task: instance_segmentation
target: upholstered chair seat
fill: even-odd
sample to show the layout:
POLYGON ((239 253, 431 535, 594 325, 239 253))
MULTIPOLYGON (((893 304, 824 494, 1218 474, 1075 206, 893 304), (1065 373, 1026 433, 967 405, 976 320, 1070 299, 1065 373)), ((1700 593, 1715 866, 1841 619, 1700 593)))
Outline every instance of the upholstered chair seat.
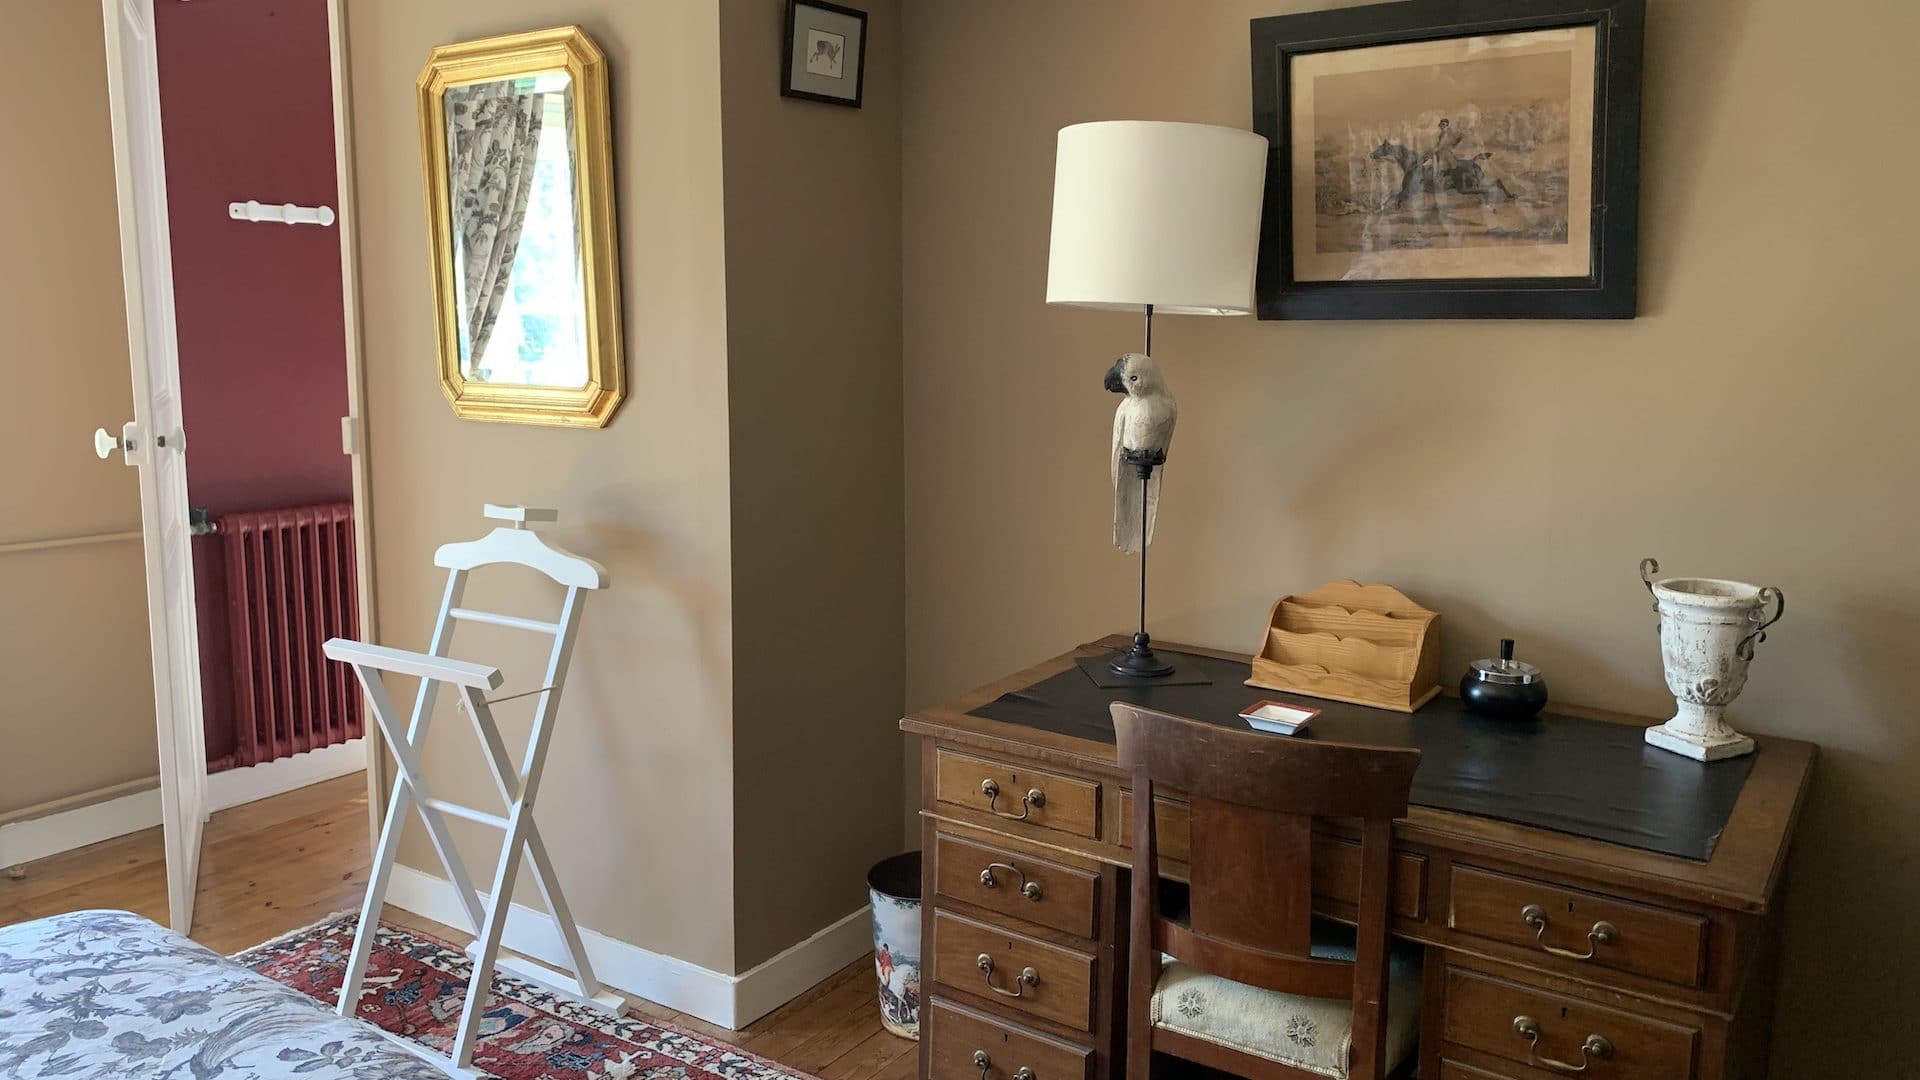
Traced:
MULTIPOLYGON (((1253 987, 1199 971, 1168 957, 1151 1001, 1150 1017, 1154 1026, 1336 1080, 1348 1080, 1353 1011, 1349 1000, 1300 996, 1253 987)), ((1390 958, 1385 1068, 1391 1074, 1413 1053, 1418 1036, 1421 972, 1418 950, 1395 947, 1390 958)), ((1353 961, 1355 954, 1352 930, 1315 921, 1312 956, 1353 961)))

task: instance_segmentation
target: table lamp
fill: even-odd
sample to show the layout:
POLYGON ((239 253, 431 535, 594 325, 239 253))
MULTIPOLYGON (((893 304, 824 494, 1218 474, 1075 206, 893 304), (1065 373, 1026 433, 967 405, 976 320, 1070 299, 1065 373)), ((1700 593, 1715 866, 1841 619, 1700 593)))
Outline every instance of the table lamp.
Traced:
POLYGON ((1144 313, 1142 352, 1123 356, 1107 375, 1106 388, 1128 394, 1115 424, 1116 547, 1139 552, 1139 621, 1132 648, 1109 659, 1105 670, 1119 679, 1168 679, 1177 668, 1154 652, 1146 628, 1146 557, 1174 415, 1172 398, 1152 361, 1152 321, 1155 313, 1216 316, 1249 314, 1251 310, 1268 142, 1250 131, 1218 126, 1173 122, 1111 121, 1068 125, 1058 135, 1047 296, 1049 304, 1144 313), (1157 387, 1152 399, 1144 400, 1127 384, 1140 374, 1157 387), (1123 431, 1151 431, 1138 445, 1123 445, 1123 431))

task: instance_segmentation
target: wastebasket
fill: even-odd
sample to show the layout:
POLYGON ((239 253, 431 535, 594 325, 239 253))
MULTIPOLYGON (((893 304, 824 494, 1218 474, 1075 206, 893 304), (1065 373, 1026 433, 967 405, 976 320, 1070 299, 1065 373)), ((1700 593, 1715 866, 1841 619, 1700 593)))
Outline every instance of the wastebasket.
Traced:
POLYGON ((885 859, 870 870, 868 877, 873 923, 876 975, 883 1026, 895 1035, 917 1040, 920 1000, 921 884, 921 852, 911 852, 885 859))

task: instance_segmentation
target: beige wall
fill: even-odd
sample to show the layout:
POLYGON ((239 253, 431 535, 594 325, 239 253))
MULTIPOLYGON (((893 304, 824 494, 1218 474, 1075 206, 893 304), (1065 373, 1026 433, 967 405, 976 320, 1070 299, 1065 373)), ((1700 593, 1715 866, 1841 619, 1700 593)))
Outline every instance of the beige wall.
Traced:
POLYGON ((892 1, 870 3, 863 107, 858 110, 779 96, 784 0, 727 0, 720 16, 726 219, 727 362, 732 473, 735 799, 736 964, 744 970, 865 904, 864 871, 899 846, 896 811, 901 799, 897 728, 904 680, 900 313, 900 11, 892 1))
MULTIPOLYGON (((537 814, 579 920, 604 933, 717 970, 733 970, 732 671, 726 334, 717 3, 581 1, 542 4, 536 13, 517 0, 352 0, 348 13, 373 494, 377 593, 385 641, 417 649, 427 637, 443 583, 430 561, 437 544, 483 532, 482 501, 522 502, 560 509, 556 540, 607 565, 613 587, 589 599, 537 814), (572 431, 458 421, 438 388, 413 82, 429 50, 437 44, 572 22, 583 25, 609 57, 630 398, 605 431, 572 431)), ((449 796, 495 802, 468 725, 447 708, 429 742, 428 769, 448 779, 449 796)), ((537 686, 536 644, 464 630, 459 655, 503 663, 509 691, 537 686)), ((532 582, 468 593, 474 606, 533 602, 532 582)), ((402 861, 437 875, 439 866, 416 825, 402 861)), ((466 850, 485 874, 497 836, 475 828, 466 850)), ((523 738, 531 705, 502 707, 506 730, 523 738)))
MULTIPOLYGON (((1813 739, 1824 747, 1792 866, 1775 1077, 1902 1076, 1920 1067, 1920 1049, 1891 1021, 1920 1007, 1910 966, 1920 951, 1920 792, 1912 697, 1920 576, 1913 287, 1920 210, 1903 185, 1920 165, 1907 114, 1920 92, 1912 51, 1920 13, 1895 1, 1812 6, 1783 0, 1669 0, 1649 6, 1642 154, 1641 319, 1631 322, 1293 324, 1166 318, 1155 347, 1182 406, 1153 565, 1152 629, 1165 638, 1250 649, 1274 596, 1340 576, 1393 582, 1445 614, 1444 668, 1455 671, 1507 634, 1549 672, 1556 699, 1653 713, 1668 706, 1655 653, 1654 622, 1634 564, 1656 554, 1669 570, 1779 583, 1792 602, 1734 713, 1748 729, 1813 739)), ((1137 118, 1249 124, 1248 18, 1308 7, 1282 2, 1153 3, 1142 0, 1035 3, 913 4, 905 30, 904 215, 908 700, 918 707, 1130 622, 1133 563, 1108 547, 1110 396, 1099 389, 1103 369, 1138 341, 1135 319, 1043 306, 1054 131, 1078 120, 1137 118)))
MULTIPOLYGON (((610 57, 631 400, 604 433, 459 423, 437 390, 411 81, 432 45, 533 27, 512 3, 355 3, 349 11, 375 509, 375 573, 387 641, 418 645, 439 598, 432 546, 477 531, 482 500, 556 504, 564 515, 559 540, 609 564, 614 588, 590 601, 539 814, 581 921, 605 934, 725 972, 745 970, 860 907, 865 867, 897 846, 897 730, 902 681, 898 8, 874 5, 866 109, 846 110, 777 96, 783 4, 741 0, 723 5, 581 3, 542 12, 541 25, 579 21, 610 57)), ((428 763, 467 799, 488 797, 466 724, 443 708, 428 763)), ((460 655, 514 658, 531 659, 511 638, 464 630, 460 655)), ((438 874, 431 847, 415 829, 404 850, 407 864, 438 874)), ((489 849, 477 833, 466 850, 485 868, 489 849)), ((519 583, 499 603, 533 600, 519 583)))
MULTIPOLYGON (((6 148, 0 175, 0 362, 8 388, 0 403, 0 505, 10 509, 0 524, 0 549, 15 543, 140 530, 136 471, 96 460, 87 447, 96 426, 117 427, 132 415, 101 11, 98 3, 32 0, 6 7, 6 33, 0 35, 0 70, 28 94, 0 112, 0 145, 6 148)), ((0 816, 156 775, 157 756, 141 545, 136 539, 53 551, 0 553, 0 731, 8 751, 0 757, 0 816)))

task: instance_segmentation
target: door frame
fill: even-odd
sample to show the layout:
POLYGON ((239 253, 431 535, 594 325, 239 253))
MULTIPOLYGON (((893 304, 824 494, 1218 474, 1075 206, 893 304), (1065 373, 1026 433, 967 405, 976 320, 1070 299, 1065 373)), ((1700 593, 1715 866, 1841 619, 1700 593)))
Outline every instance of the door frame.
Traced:
MULTIPOLYGON (((370 641, 379 638, 372 552, 372 484, 365 419, 366 381, 360 303, 357 219, 351 137, 351 97, 348 76, 345 0, 326 0, 336 174, 336 228, 339 232, 343 309, 343 344, 347 384, 347 416, 342 418, 342 449, 349 457, 355 529, 354 540, 359 636, 370 641)), ((388 765, 381 735, 370 726, 364 734, 370 838, 377 838, 385 799, 388 765)), ((160 696, 175 679, 197 689, 199 679, 197 639, 176 643, 169 634, 166 671, 156 670, 156 708, 172 713, 171 702, 163 706, 160 696)), ((123 237, 122 255, 171 294, 173 281, 170 256, 157 268, 123 237)), ((110 119, 118 145, 126 141, 126 118, 116 112, 110 119)), ((101 8, 104 20, 117 19, 121 0, 103 0, 101 8)), ((117 50, 117 23, 108 20, 102 29, 117 50)), ((130 293, 126 301, 130 307, 144 299, 130 293)), ((149 480, 147 470, 141 470, 144 497, 149 480)), ((202 749, 200 776, 205 785, 205 763, 202 749)), ((148 559, 148 575, 155 573, 152 558, 148 559)), ((108 64, 114 64, 117 53, 108 54, 108 64)), ((124 195, 120 209, 123 217, 127 209, 124 195)), ((139 311, 129 310, 130 322, 139 311)), ((177 345, 172 363, 178 364, 177 345)), ((150 612, 150 633, 155 632, 150 612)))
MULTIPOLYGON (((341 248, 341 271, 348 394, 348 416, 343 419, 343 444, 350 452, 355 530, 355 559, 360 638, 370 642, 379 641, 373 553, 372 486, 366 418, 366 371, 361 320, 357 202, 352 138, 352 100, 345 0, 327 0, 336 168, 336 222, 341 248)), ((389 766, 384 741, 376 725, 368 724, 364 732, 370 844, 377 844, 386 797, 389 766)), ((371 715, 371 703, 362 702, 367 715, 371 715)))

